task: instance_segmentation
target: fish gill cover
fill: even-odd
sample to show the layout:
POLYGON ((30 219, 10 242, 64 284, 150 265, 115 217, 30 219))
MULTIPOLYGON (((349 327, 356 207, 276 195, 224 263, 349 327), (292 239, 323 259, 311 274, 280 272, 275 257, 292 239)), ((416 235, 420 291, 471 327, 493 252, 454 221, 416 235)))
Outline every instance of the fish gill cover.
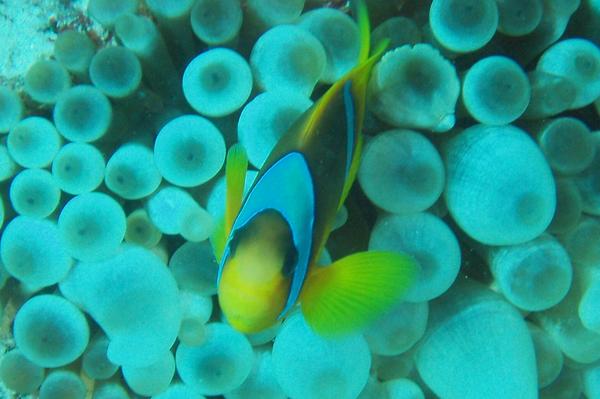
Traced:
MULTIPOLYGON (((334 228, 316 265, 317 269, 362 250, 406 253, 420 265, 413 285, 385 314, 362 329, 332 339, 315 333, 298 306, 268 329, 245 335, 229 325, 217 302, 218 263, 209 240, 223 225, 230 182, 225 177, 226 152, 238 141, 245 148, 250 166, 244 178, 246 192, 278 141, 330 87, 358 63, 362 30, 348 2, 319 0, 54 0, 34 1, 0 0, 0 235, 0 397, 121 399, 135 397, 170 398, 283 399, 510 398, 600 398, 600 2, 596 0, 368 0, 372 47, 389 38, 388 48, 373 68, 366 90, 362 156, 356 182, 332 224, 334 228)), ((346 134, 344 113, 327 117, 339 120, 340 135, 346 134)), ((347 156, 345 146, 331 156, 347 156)))

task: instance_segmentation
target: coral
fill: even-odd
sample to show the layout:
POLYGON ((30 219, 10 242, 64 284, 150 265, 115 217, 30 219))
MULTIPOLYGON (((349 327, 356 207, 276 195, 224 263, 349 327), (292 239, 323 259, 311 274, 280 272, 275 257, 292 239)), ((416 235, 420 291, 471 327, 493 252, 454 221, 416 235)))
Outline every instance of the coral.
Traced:
POLYGON ((199 0, 195 4, 191 12, 191 26, 196 36, 205 43, 213 46, 231 43, 237 36, 241 27, 243 19, 243 14, 240 0, 199 0))
POLYGON ((498 25, 497 30, 502 33, 509 36, 522 36, 530 33, 538 26, 542 19, 543 13, 543 0, 496 0, 498 11, 498 25))
POLYGON ((600 137, 597 133, 593 135, 594 158, 593 159, 586 169, 573 178, 581 195, 583 211, 592 215, 600 215, 600 193, 599 186, 595 183, 598 181, 600 173, 600 137))
POLYGON ((93 399, 130 399, 130 396, 125 388, 121 385, 117 383, 107 383, 105 384, 99 384, 94 390, 93 399))
POLYGON ((380 43, 381 41, 386 39, 390 41, 388 49, 393 49, 408 44, 413 45, 421 42, 422 38, 421 32, 415 21, 406 17, 399 16, 387 19, 376 27, 372 32, 371 40, 375 43, 380 43))
POLYGON ((426 137, 415 131, 398 129, 382 132, 368 142, 364 150, 361 164, 358 174, 358 180, 366 196, 377 206, 389 212, 400 214, 410 214, 426 210, 434 204, 441 194, 445 183, 444 165, 438 151, 426 137))
POLYGON ((570 108, 575 100, 576 94, 576 87, 571 81, 563 77, 539 71, 533 71, 528 74, 531 88, 531 95, 529 103, 523 117, 527 119, 539 119, 549 116, 553 116, 570 108))
POLYGON ((107 187, 121 198, 131 200, 144 198, 156 191, 160 184, 162 179, 161 175, 154 162, 154 154, 151 149, 143 145, 135 143, 120 146, 112 155, 109 159, 106 165, 104 181, 107 187))
POLYGON ((412 302, 418 302, 427 301, 437 297, 446 291, 456 279, 461 263, 461 252, 455 235, 442 220, 431 214, 425 212, 406 215, 385 215, 379 218, 371 233, 369 244, 369 248, 375 250, 399 250, 413 256, 417 261, 421 269, 416 281, 406 295, 405 300, 412 302))
POLYGON ((13 91, 1 85, 0 90, 0 132, 5 133, 9 131, 13 126, 21 120, 23 112, 23 105, 19 96, 13 91))
POLYGON ((400 399, 404 398, 421 399, 425 398, 424 394, 421 388, 413 381, 409 379, 395 379, 397 380, 392 380, 385 383, 384 386, 389 399, 400 399))
POLYGON ((576 96, 570 108, 579 108, 590 104, 600 96, 600 50, 597 45, 588 40, 580 39, 566 39, 555 44, 544 52, 537 63, 536 70, 562 77, 573 83, 576 89, 576 96))
POLYGON ((203 241, 207 239, 213 231, 214 223, 210 214, 200 206, 190 194, 180 188, 171 186, 162 188, 148 200, 147 208, 149 216, 153 223, 160 232, 173 235, 180 234, 185 238, 191 241, 203 241))
POLYGON ((71 84, 70 76, 65 68, 59 62, 52 60, 41 60, 32 65, 25 76, 25 91, 33 100, 43 104, 54 104, 60 94, 69 88, 71 84))
POLYGON ((225 399, 242 399, 256 397, 267 399, 286 399, 286 396, 277 382, 274 377, 273 365, 271 352, 267 350, 259 350, 255 352, 255 358, 253 367, 249 375, 242 385, 225 395, 225 399))
POLYGON ((78 263, 66 279, 61 281, 60 290, 65 297, 82 307, 99 324, 110 339, 107 354, 109 360, 118 365, 129 365, 133 367, 145 367, 157 362, 169 349, 175 341, 181 320, 178 291, 174 279, 160 259, 150 251, 137 246, 126 246, 115 256, 103 261, 78 263), (129 287, 126 291, 121 290, 122 285, 129 287))
POLYGON ((294 399, 338 398, 343 399, 356 397, 366 384, 371 361, 368 347, 364 338, 359 334, 355 334, 336 340, 328 340, 317 335, 309 328, 301 313, 297 312, 286 319, 274 342, 272 359, 274 371, 278 381, 286 395, 294 399))
POLYGON ((578 119, 570 117, 562 117, 549 120, 537 131, 538 139, 541 148, 551 167, 558 173, 562 175, 572 175, 581 172, 591 164, 595 154, 595 147, 593 137, 588 127, 583 122, 578 119))
POLYGON ((178 373, 184 383, 196 388, 201 393, 207 395, 218 395, 226 393, 240 386, 250 373, 254 357, 252 349, 246 337, 225 324, 221 323, 212 323, 206 326, 206 337, 202 344, 194 346, 180 344, 176 352, 176 360, 178 373))
POLYGON ((256 84, 262 91, 289 90, 294 91, 306 96, 310 95, 326 67, 326 52, 320 41, 308 32, 294 25, 278 25, 259 37, 252 49, 250 57, 250 63, 256 84))
POLYGON ((537 380, 534 349, 528 329, 520 314, 495 293, 477 283, 466 281, 459 281, 447 294, 432 302, 428 330, 415 357, 415 363, 421 377, 425 382, 437 395, 447 398, 459 398, 470 397, 475 390, 482 397, 512 397, 532 398, 537 396, 537 380), (463 382, 456 385, 457 379, 463 382))
POLYGON ((91 145, 84 143, 68 143, 61 148, 56 155, 52 163, 52 174, 56 182, 62 191, 69 194, 76 195, 92 191, 98 187, 103 181, 105 169, 105 161, 103 156, 97 148, 91 145))
POLYGON ((153 399, 205 399, 205 397, 198 392, 197 389, 181 383, 172 384, 167 390, 158 395, 153 396, 153 399))
POLYGON ((579 300, 581 296, 581 287, 573 283, 566 297, 556 306, 544 311, 535 314, 534 319, 550 336, 566 357, 576 362, 588 364, 597 361, 600 357, 600 334, 588 329, 583 325, 577 310, 579 300))
POLYGON ((575 229, 580 220, 582 213, 582 202, 581 195, 572 178, 558 178, 555 180, 556 184, 557 197, 556 210, 551 223, 548 227, 548 231, 555 234, 563 234, 575 229))
POLYGON ((174 251, 169 261, 169 267, 180 289, 188 289, 201 295, 213 295, 217 293, 216 281, 218 265, 212 253, 212 249, 208 242, 204 241, 199 243, 187 242, 174 251))
POLYGON ((58 151, 61 144, 61 140, 55 127, 48 119, 34 116, 23 119, 11 128, 6 141, 8 151, 12 159, 18 164, 26 168, 39 168, 47 166, 52 160, 58 151))
POLYGON ((509 58, 501 56, 493 56, 478 60, 466 73, 463 80, 462 93, 462 99, 465 107, 475 120, 490 125, 505 125, 512 122, 524 113, 530 101, 530 85, 526 74, 518 64, 509 58))
POLYGON ((375 66, 372 77, 369 82, 369 96, 370 106, 373 112, 377 117, 390 124, 398 127, 419 128, 442 132, 451 129, 455 123, 455 107, 459 94, 460 86, 455 69, 449 62, 440 55, 439 51, 427 44, 417 44, 413 46, 403 46, 386 53, 380 62, 375 66))
POLYGON ((90 378, 97 380, 103 380, 108 379, 114 375, 118 371, 118 366, 110 361, 107 356, 107 353, 109 342, 108 338, 103 334, 99 334, 93 337, 82 357, 82 371, 90 378))
POLYGON ((538 387, 543 388, 551 384, 559 375, 563 366, 563 355, 558 346, 546 332, 534 324, 530 323, 527 323, 531 335, 535 350, 538 375, 538 387))
POLYGON ((4 145, 0 145, 0 181, 4 181, 8 179, 14 175, 16 171, 17 167, 15 162, 9 154, 7 147, 4 145))
POLYGON ((487 249, 487 257, 490 269, 496 280, 499 289, 510 302, 519 308, 529 311, 539 311, 552 307, 561 301, 567 293, 571 285, 573 272, 570 259, 564 247, 552 236, 544 234, 537 238, 522 244, 497 248, 492 247, 487 249))
POLYGON ((135 12, 137 5, 137 0, 126 0, 122 1, 106 0, 90 0, 88 6, 87 10, 91 17, 99 21, 103 25, 109 27, 113 25, 119 16, 129 13, 135 12))
POLYGON ((211 179, 221 168, 225 159, 225 143, 219 130, 211 121, 196 115, 183 115, 171 120, 159 131, 154 144, 154 156, 156 165, 162 176, 168 181, 179 186, 188 187, 199 185, 211 179))
POLYGON ((59 230, 54 222, 42 219, 37 219, 25 216, 19 216, 12 219, 5 227, 0 242, 0 253, 4 267, 9 274, 30 287, 36 287, 41 288, 55 284, 64 278, 71 267, 72 261, 61 239, 59 230))
POLYGON ((327 8, 320 8, 303 13, 297 22, 298 26, 310 33, 320 41, 326 53, 327 58, 324 70, 320 77, 320 81, 327 83, 334 83, 346 73, 356 64, 359 53, 359 33, 357 24, 349 16, 338 10, 327 8))
POLYGON ((204 296, 192 290, 180 290, 180 300, 182 312, 182 321, 178 336, 179 340, 184 344, 191 346, 200 345, 205 339, 205 325, 210 319, 213 309, 213 305, 210 296, 204 296))
POLYGON ((65 92, 58 100, 53 112, 53 119, 60 134, 72 142, 91 142, 97 140, 105 134, 110 126, 113 117, 111 104, 103 93, 94 87, 86 85, 78 85, 65 92))
POLYGON ((474 125, 464 130, 448 142, 443 151, 447 173, 447 184, 445 192, 445 200, 451 215, 464 231, 477 241, 492 245, 507 245, 521 243, 535 238, 547 228, 552 219, 556 204, 554 179, 548 164, 539 148, 524 131, 511 125, 501 126, 474 125), (507 197, 503 194, 513 190, 507 197))
POLYGON ((10 201, 15 211, 21 215, 39 218, 44 218, 50 215, 57 207, 59 203, 61 192, 51 173, 43 169, 25 169, 14 177, 11 183, 9 193, 10 201))
POLYGON ((127 225, 124 240, 129 243, 136 244, 149 248, 155 247, 160 241, 162 237, 161 233, 151 221, 145 209, 139 208, 130 213, 127 217, 127 225))
POLYGON ((175 67, 168 52, 166 44, 158 29, 152 20, 148 17, 131 14, 124 14, 116 20, 115 33, 124 46, 135 53, 141 64, 145 82, 152 89, 163 95, 168 99, 172 101, 181 97, 181 90, 175 67))
POLYGON ((139 86, 142 76, 142 72, 141 63, 133 52, 125 47, 117 46, 111 46, 100 50, 95 54, 91 60, 89 68, 89 75, 92 82, 102 93, 110 97, 119 98, 124 98, 132 95, 139 86))
POLYGON ((84 399, 86 394, 86 386, 80 377, 75 373, 71 371, 61 370, 50 372, 40 387, 39 396, 40 399, 84 399))
POLYGON ((124 237, 126 225, 126 218, 122 207, 111 197, 105 194, 97 192, 79 194, 67 202, 61 211, 58 220, 58 227, 65 247, 71 256, 79 260, 88 261, 102 260, 110 257, 115 254, 124 237))
POLYGON ((498 26, 498 7, 494 0, 477 1, 473 0, 433 0, 429 14, 429 22, 431 30, 436 40, 449 50, 456 52, 470 52, 479 49, 491 40, 498 26))
POLYGON ((184 95, 189 104, 200 114, 213 117, 222 117, 230 114, 239 109, 247 100, 252 90, 253 80, 249 65, 243 57, 234 51, 222 47, 204 52, 193 59, 187 66, 184 72, 182 82, 184 95))
POLYGON ((66 299, 56 295, 38 295, 25 302, 15 316, 14 327, 15 342, 27 359, 42 367, 59 367, 70 363, 79 357, 84 351, 89 341, 89 325, 82 311, 66 299))
POLYGON ((312 105, 312 101, 307 97, 291 91, 267 91, 256 96, 244 107, 240 115, 237 128, 239 142, 244 146, 250 163, 260 169, 277 142, 299 116, 312 105))
POLYGON ((157 361, 147 366, 138 367, 126 365, 123 365, 122 370, 124 378, 130 388, 136 393, 145 396, 150 396, 165 391, 170 384, 175 372, 175 361, 172 353, 168 351, 163 354, 161 358, 157 361))
POLYGON ((10 389, 18 393, 24 394, 33 393, 39 388, 44 379, 44 369, 28 360, 17 348, 5 353, 0 362, 0 380, 10 389))
POLYGON ((302 12, 304 7, 304 0, 289 0, 285 1, 277 0, 249 0, 246 2, 247 12, 246 17, 250 25, 253 29, 262 31, 274 26, 288 24, 295 22, 302 12))
MULTIPOLYGON (((322 0, 0 0, 0 228, 0 397, 123 399, 147 397, 158 399, 270 399, 523 398, 594 398, 600 396, 600 75, 600 8, 598 0, 365 0, 370 26, 358 14, 362 1, 322 0), (228 149, 244 147, 250 168, 233 191, 248 192, 276 144, 289 129, 298 129, 324 116, 340 140, 362 125, 363 136, 323 155, 322 164, 359 147, 356 169, 346 168, 357 180, 338 209, 325 222, 332 231, 310 275, 331 276, 339 260, 365 250, 398 252, 419 264, 416 280, 399 302, 363 329, 335 338, 319 336, 304 319, 304 307, 295 308, 262 331, 244 335, 234 329, 236 313, 224 315, 219 297, 219 236, 232 220, 224 221, 227 198, 231 199, 232 175, 224 176, 228 149), (336 113, 305 117, 305 110, 319 110, 320 98, 364 56, 366 30, 371 31, 370 52, 382 51, 370 75, 342 88, 336 113)), ((303 177, 290 172, 264 201, 303 177)), ((376 265, 361 277, 361 288, 372 278, 381 278, 376 265)), ((300 217, 317 221, 321 209, 300 217)), ((314 195, 329 195, 328 187, 318 187, 314 195)), ((308 203, 313 197, 295 196, 292 201, 308 203)), ((227 248, 236 249, 238 229, 227 248)), ((311 290, 299 293, 308 305, 311 290)), ((335 176, 337 170, 309 170, 335 176)))
POLYGON ((411 302, 403 302, 390 311, 382 318, 371 325, 364 333, 365 338, 372 353, 377 355, 392 356, 406 352, 423 336, 427 324, 428 314, 428 306, 427 302, 410 303, 411 302))
POLYGON ((94 44, 88 36, 82 32, 72 31, 65 31, 58 35, 54 44, 54 55, 59 62, 70 72, 78 76, 86 76, 91 61, 96 51, 94 44))

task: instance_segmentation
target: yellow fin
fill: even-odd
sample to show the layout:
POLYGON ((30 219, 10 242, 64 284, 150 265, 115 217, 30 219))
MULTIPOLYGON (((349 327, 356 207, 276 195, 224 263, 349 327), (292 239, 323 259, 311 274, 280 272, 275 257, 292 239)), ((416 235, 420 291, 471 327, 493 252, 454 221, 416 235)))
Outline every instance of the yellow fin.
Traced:
POLYGON ((213 253, 217 262, 220 263, 224 250, 227 238, 225 231, 225 222, 224 217, 219 219, 216 223, 212 234, 210 237, 210 242, 213 249, 213 253))
POLYGON ((215 223, 215 228, 210 239, 216 259, 220 262, 227 240, 235 219, 240 209, 242 202, 248 161, 246 153, 241 144, 235 144, 229 150, 227 154, 226 165, 226 195, 225 214, 223 218, 215 223))
POLYGON ((242 203, 245 183, 245 179, 248 163, 247 156, 245 150, 241 144, 235 144, 228 151, 226 163, 226 197, 225 224, 224 228, 226 237, 229 234, 234 221, 240 209, 242 203))
POLYGON ((383 251, 368 251, 353 254, 338 260, 329 266, 316 268, 307 279, 300 298, 301 307, 308 324, 319 334, 325 336, 335 336, 359 330, 388 310, 398 302, 415 280, 419 267, 413 258, 405 254, 383 251))

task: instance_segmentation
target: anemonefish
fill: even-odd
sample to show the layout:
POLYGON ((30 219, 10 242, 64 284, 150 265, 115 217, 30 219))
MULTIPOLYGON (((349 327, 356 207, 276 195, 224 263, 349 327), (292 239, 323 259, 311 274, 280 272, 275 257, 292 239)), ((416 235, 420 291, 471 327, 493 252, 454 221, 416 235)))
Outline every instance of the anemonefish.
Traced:
POLYGON ((362 147, 361 129, 365 112, 366 88, 371 71, 388 44, 380 44, 369 57, 370 37, 366 6, 362 0, 355 3, 361 41, 358 65, 329 88, 322 97, 297 120, 275 146, 245 196, 242 191, 248 162, 243 149, 238 143, 229 150, 226 163, 226 207, 224 220, 212 237, 215 254, 220 265, 218 276, 218 298, 221 310, 229 323, 241 332, 252 333, 268 328, 284 317, 298 304, 305 318, 314 331, 325 336, 339 335, 360 329, 394 305, 413 282, 419 268, 412 257, 398 252, 368 251, 349 255, 325 267, 315 264, 329 236, 336 213, 343 203, 356 176, 362 147))

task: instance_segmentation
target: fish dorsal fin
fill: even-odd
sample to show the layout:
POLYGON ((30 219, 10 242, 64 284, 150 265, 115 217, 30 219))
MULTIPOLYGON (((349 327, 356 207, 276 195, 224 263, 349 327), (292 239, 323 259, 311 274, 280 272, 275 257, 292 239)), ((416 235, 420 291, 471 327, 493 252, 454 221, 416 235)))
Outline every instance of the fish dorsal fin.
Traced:
POLYGON ((211 237, 211 242, 216 259, 220 261, 235 217, 239 210, 243 200, 243 195, 248 162, 247 156, 245 150, 241 144, 235 144, 228 150, 225 169, 226 177, 226 187, 225 214, 221 220, 216 223, 215 229, 211 237))
POLYGON ((303 155, 298 152, 292 152, 285 155, 271 165, 259 178, 247 195, 238 215, 233 224, 219 268, 219 280, 230 249, 229 245, 235 232, 242 228, 259 213, 268 210, 274 210, 280 213, 290 226, 295 247, 298 253, 297 261, 293 270, 293 274, 289 296, 282 314, 286 313, 296 302, 305 279, 311 255, 315 207, 314 188, 310 171, 303 155))
POLYGON ((368 10, 366 5, 365 0, 354 0, 352 3, 355 16, 359 28, 360 40, 360 46, 358 62, 359 64, 365 61, 369 57, 370 47, 370 24, 368 14, 368 10))
POLYGON ((354 253, 324 267, 315 267, 307 279, 300 298, 301 309, 308 323, 314 331, 323 336, 337 336, 356 331, 365 327, 400 301, 402 296, 413 283, 419 270, 418 264, 412 257, 397 252, 375 251, 354 253))

